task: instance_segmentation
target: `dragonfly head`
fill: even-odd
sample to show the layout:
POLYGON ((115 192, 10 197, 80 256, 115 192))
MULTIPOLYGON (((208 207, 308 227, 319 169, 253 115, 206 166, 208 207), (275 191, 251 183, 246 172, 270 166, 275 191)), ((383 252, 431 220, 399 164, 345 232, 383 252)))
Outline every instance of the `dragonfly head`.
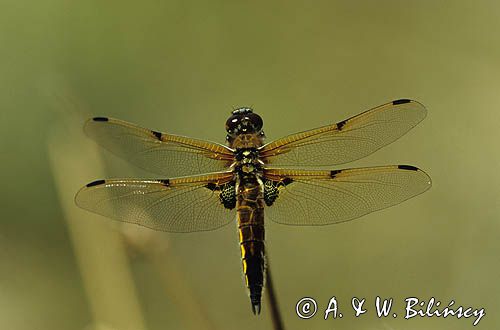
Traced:
POLYGON ((237 109, 233 111, 231 115, 226 122, 227 139, 230 143, 239 135, 256 134, 263 140, 265 136, 262 130, 263 124, 263 120, 258 114, 254 113, 252 109, 247 107, 243 107, 237 109))

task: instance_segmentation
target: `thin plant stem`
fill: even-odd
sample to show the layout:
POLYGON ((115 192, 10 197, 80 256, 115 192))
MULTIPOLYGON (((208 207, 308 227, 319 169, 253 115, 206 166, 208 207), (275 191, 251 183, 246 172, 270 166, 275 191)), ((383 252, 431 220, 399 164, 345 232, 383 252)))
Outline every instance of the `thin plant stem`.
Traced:
POLYGON ((270 308, 272 322, 274 330, 285 330, 284 326, 279 308, 279 307, 272 279, 269 258, 267 259, 266 276, 266 293, 270 308))
POLYGON ((77 208, 74 202, 74 193, 89 179, 104 172, 97 147, 86 141, 81 133, 81 121, 77 114, 70 112, 63 117, 59 126, 53 128, 52 134, 48 140, 47 148, 54 180, 59 197, 60 205, 66 222, 76 261, 78 265, 88 302, 93 324, 96 328, 100 325, 114 329, 145 330, 146 326, 125 247, 120 233, 113 229, 96 215, 91 214, 77 208))

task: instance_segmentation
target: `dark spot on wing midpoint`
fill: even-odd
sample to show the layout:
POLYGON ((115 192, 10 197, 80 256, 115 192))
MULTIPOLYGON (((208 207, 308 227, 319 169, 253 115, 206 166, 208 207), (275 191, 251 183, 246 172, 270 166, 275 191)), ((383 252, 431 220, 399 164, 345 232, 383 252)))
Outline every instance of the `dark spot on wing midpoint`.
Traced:
POLYGON ((159 181, 159 182, 163 184, 163 185, 168 187, 170 185, 169 180, 170 179, 161 179, 157 181, 159 181))
POLYGON ((418 168, 410 165, 398 165, 398 169, 400 169, 407 170, 418 171, 418 168))
POLYGON ((90 187, 100 185, 105 183, 105 180, 98 180, 94 181, 86 185, 86 187, 90 187))
POLYGON ((342 129, 346 123, 347 121, 348 120, 344 120, 342 121, 337 123, 337 128, 339 131, 342 130, 342 129))
POLYGON ((151 131, 154 136, 159 140, 161 140, 162 134, 161 132, 153 131, 151 131))
POLYGON ((106 117, 95 117, 94 116, 93 121, 104 122, 106 122, 110 120, 106 117))
POLYGON ((332 170, 330 174, 331 178, 335 178, 335 176, 339 173, 343 171, 341 170, 332 170))
POLYGON ((391 103, 394 105, 397 105, 402 104, 409 103, 412 101, 408 99, 398 99, 400 100, 395 100, 391 103))

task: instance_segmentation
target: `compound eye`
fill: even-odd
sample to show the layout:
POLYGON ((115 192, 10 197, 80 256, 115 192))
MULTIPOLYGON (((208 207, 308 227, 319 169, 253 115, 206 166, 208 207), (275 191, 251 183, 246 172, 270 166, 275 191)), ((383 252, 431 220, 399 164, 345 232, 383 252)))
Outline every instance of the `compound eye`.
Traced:
POLYGON ((263 126, 263 122, 261 117, 258 115, 254 113, 250 113, 246 115, 246 118, 249 120, 253 127, 255 131, 257 131, 261 130, 263 126))
POLYGON ((231 134, 235 131, 236 128, 240 125, 241 119, 241 115, 232 115, 226 122, 225 127, 226 125, 226 131, 231 134))

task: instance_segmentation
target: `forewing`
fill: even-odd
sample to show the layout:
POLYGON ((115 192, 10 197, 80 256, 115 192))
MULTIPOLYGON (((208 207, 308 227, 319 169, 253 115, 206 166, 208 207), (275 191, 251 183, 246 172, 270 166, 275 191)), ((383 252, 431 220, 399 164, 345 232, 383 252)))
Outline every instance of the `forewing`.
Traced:
POLYGON ((230 165, 233 155, 232 150, 220 144, 169 134, 157 132, 136 126, 127 122, 115 119, 102 117, 97 117, 87 121, 84 127, 86 134, 107 150, 139 167, 151 172, 170 177, 177 177, 222 171, 230 165))
POLYGON ((263 146, 260 151, 260 155, 268 167, 282 167, 286 168, 311 166, 318 167, 331 166, 356 160, 368 155, 399 138, 425 118, 426 110, 423 105, 415 101, 403 99, 385 104, 338 123, 284 137, 263 146))
POLYGON ((328 225, 352 220, 372 212, 395 205, 424 192, 431 187, 431 179, 426 173, 415 167, 407 165, 388 166, 328 171, 316 171, 273 169, 265 170, 264 174, 266 179, 278 182, 279 193, 273 204, 265 210, 270 219, 281 224, 294 225, 328 225))
POLYGON ((190 232, 212 230, 228 224, 235 216, 234 210, 225 209, 219 197, 221 185, 232 180, 233 174, 229 172, 222 172, 207 175, 166 180, 150 180, 128 179, 104 180, 95 181, 82 188, 75 197, 76 204, 83 209, 120 221, 141 225, 156 230, 168 232, 190 232))

